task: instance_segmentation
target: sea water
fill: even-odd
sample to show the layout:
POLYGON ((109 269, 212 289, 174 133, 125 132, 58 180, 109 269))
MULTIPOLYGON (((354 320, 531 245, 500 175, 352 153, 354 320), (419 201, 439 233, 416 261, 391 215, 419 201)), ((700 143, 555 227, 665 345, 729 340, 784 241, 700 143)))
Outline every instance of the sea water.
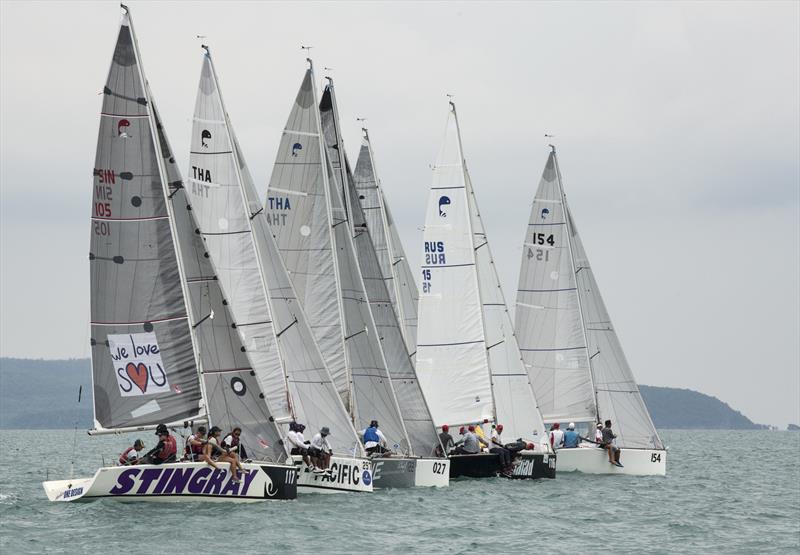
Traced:
POLYGON ((175 553, 481 553, 687 553, 800 553, 800 432, 751 431, 662 431, 662 438, 670 446, 666 477, 594 476, 560 472, 555 480, 458 479, 442 490, 425 488, 378 491, 372 494, 300 495, 297 500, 242 504, 216 503, 122 503, 109 498, 87 503, 49 503, 40 481, 68 478, 74 443, 76 477, 91 476, 104 459, 108 464, 139 435, 152 448, 156 439, 152 432, 122 436, 88 437, 83 431, 0 431, 0 553, 142 553, 163 555, 175 553))

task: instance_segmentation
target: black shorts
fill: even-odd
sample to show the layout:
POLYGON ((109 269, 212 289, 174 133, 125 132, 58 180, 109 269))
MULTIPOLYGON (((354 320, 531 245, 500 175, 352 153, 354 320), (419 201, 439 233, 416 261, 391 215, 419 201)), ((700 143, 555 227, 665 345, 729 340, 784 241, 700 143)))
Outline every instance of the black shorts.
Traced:
POLYGON ((293 447, 290 452, 291 455, 298 455, 305 456, 309 454, 309 450, 305 448, 293 447))
POLYGON ((321 457, 325 456, 326 453, 322 450, 312 446, 307 449, 309 455, 313 457, 321 457))

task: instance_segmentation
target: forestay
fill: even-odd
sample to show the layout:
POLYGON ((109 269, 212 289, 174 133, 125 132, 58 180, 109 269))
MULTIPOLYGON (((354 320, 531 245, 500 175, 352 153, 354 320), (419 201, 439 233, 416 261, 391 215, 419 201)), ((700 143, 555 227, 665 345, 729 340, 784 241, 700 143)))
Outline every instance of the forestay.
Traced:
POLYGON ((203 171, 208 179, 192 189, 205 241, 237 320, 235 325, 260 382, 274 386, 275 393, 266 395, 267 405, 278 407, 280 422, 286 424, 290 418, 297 418, 315 430, 327 425, 333 431, 329 441, 336 452, 353 452, 357 439, 329 375, 296 297, 270 231, 268 223, 223 104, 211 57, 208 53, 204 59, 193 130, 192 153, 193 171, 200 175, 203 171), (262 339, 275 350, 274 358, 266 359, 248 343, 253 337, 257 348, 262 339))
POLYGON ((576 281, 568 238, 564 205, 555 165, 555 154, 551 153, 543 173, 532 207, 524 244, 517 297, 515 319, 517 335, 544 421, 595 421, 597 417, 587 346, 582 323, 576 281))
MULTIPOLYGON (((327 85, 320 102, 321 121, 331 173, 329 183, 330 217, 337 257, 336 264, 344 317, 343 330, 347 352, 348 369, 351 379, 351 414, 358 429, 364 429, 372 419, 377 419, 390 444, 398 446, 403 452, 413 453, 394 391, 382 344, 383 334, 379 335, 370 305, 365 277, 370 276, 370 286, 383 283, 376 259, 370 260, 370 268, 366 273, 360 264, 353 235, 355 229, 351 217, 354 207, 348 192, 346 162, 342 157, 343 150, 341 136, 337 128, 338 119, 332 85, 327 85)), ((359 239, 360 248, 372 249, 368 235, 359 239)), ((374 298, 388 301, 388 294, 374 292, 374 298)))
POLYGON ((104 92, 94 174, 90 252, 92 370, 94 398, 94 426, 96 430, 145 426, 193 419, 202 415, 200 386, 188 311, 182 289, 176 249, 165 198, 172 187, 156 151, 165 145, 157 145, 156 116, 145 81, 130 20, 127 14, 123 18, 104 92))
POLYGON ((499 278, 468 171, 465 169, 467 192, 469 202, 480 297, 483 308, 483 319, 486 349, 495 405, 496 421, 504 426, 504 436, 507 440, 519 438, 531 439, 544 437, 544 426, 531 385, 530 378, 524 366, 499 278))
POLYGON ((435 163, 427 207, 424 233, 421 291, 419 309, 417 357, 416 362, 418 376, 437 426, 474 423, 485 418, 493 419, 495 415, 488 366, 470 212, 456 113, 452 109, 448 116, 445 139, 435 163))
POLYGON ((363 129, 364 134, 353 178, 373 246, 379 263, 383 278, 386 282, 389 296, 400 324, 409 357, 414 360, 416 353, 418 295, 415 282, 407 260, 376 172, 372 147, 367 130, 363 129))

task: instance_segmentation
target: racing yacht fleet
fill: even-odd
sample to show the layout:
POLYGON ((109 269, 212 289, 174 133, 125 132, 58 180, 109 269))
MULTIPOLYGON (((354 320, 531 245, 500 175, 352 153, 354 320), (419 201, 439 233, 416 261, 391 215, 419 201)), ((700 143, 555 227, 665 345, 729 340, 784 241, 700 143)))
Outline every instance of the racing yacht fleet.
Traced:
POLYGON ((420 272, 412 272, 379 178, 371 139, 366 127, 354 169, 346 154, 333 79, 327 77, 320 96, 311 58, 290 109, 263 201, 253 180, 224 103, 219 76, 208 47, 203 45, 186 180, 182 176, 144 71, 130 11, 125 5, 103 95, 93 180, 90 234, 91 346, 94 426, 89 434, 114 434, 157 429, 191 430, 199 425, 238 427, 247 450, 238 480, 227 463, 179 462, 100 467, 92 477, 45 481, 43 486, 50 501, 85 501, 101 497, 148 501, 253 501, 293 499, 300 493, 369 492, 381 488, 447 486, 452 477, 554 478, 557 470, 593 473, 666 474, 666 450, 649 416, 604 305, 566 201, 554 147, 548 158, 525 234, 514 318, 509 312, 465 160, 455 103, 449 102, 444 139, 435 163, 426 212, 420 272), (613 419, 623 466, 608 464, 606 452, 589 440, 572 450, 551 443, 546 425, 573 420, 590 432, 601 418, 613 419), (328 468, 316 468, 286 440, 300 422, 312 430, 327 429, 328 468), (446 427, 475 430, 489 449, 450 451, 446 427), (502 467, 507 452, 513 452, 513 464, 502 467), (379 422, 381 443, 374 443, 379 422))

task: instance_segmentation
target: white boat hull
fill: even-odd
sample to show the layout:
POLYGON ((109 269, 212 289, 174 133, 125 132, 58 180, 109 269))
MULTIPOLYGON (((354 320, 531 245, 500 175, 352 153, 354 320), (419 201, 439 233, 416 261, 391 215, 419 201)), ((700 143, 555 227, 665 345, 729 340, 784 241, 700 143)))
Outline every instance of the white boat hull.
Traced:
POLYGON ((360 458, 333 456, 330 462, 330 473, 315 473, 304 464, 301 456, 291 456, 297 469, 298 479, 297 485, 299 493, 330 493, 353 492, 373 492, 373 479, 371 462, 365 458, 360 458))
POLYGON ((297 471, 293 466, 264 462, 244 463, 245 471, 239 484, 233 483, 228 463, 219 463, 219 470, 201 462, 182 462, 159 465, 144 465, 105 467, 99 469, 93 477, 42 482, 49 500, 56 502, 88 501, 100 498, 111 498, 127 501, 210 501, 251 502, 275 499, 295 499, 297 490, 297 471))
POLYGON ((442 487, 449 486, 449 474, 450 460, 442 458, 409 458, 392 456, 394 457, 381 457, 372 459, 374 484, 375 488, 442 487))
POLYGON ((570 472, 575 471, 590 474, 615 474, 639 476, 654 475, 664 476, 666 472, 666 466, 667 454, 666 450, 621 448, 620 462, 624 467, 618 467, 608 462, 607 452, 603 449, 596 447, 559 449, 557 453, 559 472, 570 472))

